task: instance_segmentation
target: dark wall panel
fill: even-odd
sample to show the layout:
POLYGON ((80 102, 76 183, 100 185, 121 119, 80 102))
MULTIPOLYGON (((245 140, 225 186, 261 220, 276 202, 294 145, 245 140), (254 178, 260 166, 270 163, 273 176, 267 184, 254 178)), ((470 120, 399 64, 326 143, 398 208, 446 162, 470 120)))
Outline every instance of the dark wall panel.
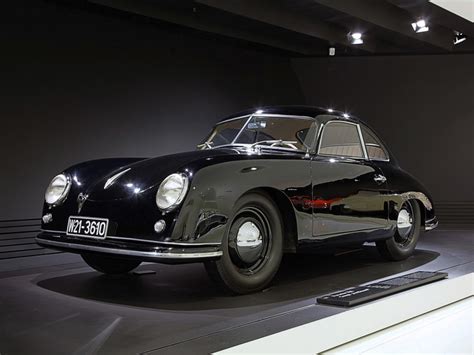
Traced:
POLYGON ((2 165, 0 169, 1 198, 0 219, 36 217, 40 215, 44 190, 52 176, 71 164, 95 158, 122 156, 153 156, 192 149, 221 116, 250 107, 266 104, 302 104, 304 99, 288 58, 259 50, 225 43, 218 39, 198 37, 184 31, 106 13, 98 13, 52 2, 32 1, 16 1, 9 5, 2 5, 0 38, 2 42, 0 96, 2 100, 0 107, 2 165))
POLYGON ((294 66, 309 104, 329 105, 335 108, 343 109, 364 119, 375 128, 386 142, 400 162, 401 166, 421 180, 432 193, 436 201, 442 204, 449 201, 474 201, 474 191, 472 184, 474 173, 474 55, 448 55, 440 56, 338 58, 298 59, 294 60, 294 66))

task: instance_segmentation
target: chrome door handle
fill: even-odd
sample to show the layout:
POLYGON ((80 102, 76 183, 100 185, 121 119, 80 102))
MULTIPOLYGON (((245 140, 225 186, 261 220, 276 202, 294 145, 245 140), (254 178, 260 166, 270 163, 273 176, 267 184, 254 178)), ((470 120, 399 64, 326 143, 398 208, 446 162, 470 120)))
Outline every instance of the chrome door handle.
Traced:
POLYGON ((377 173, 374 177, 374 181, 378 183, 378 184, 382 184, 386 182, 387 180, 385 176, 378 174, 377 173))

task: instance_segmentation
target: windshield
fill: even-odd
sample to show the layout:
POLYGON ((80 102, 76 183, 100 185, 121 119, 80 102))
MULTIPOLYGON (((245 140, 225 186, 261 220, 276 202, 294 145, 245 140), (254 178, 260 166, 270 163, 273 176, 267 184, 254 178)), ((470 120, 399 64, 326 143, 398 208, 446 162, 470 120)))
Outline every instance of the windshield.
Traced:
POLYGON ((217 124, 206 140, 197 147, 203 149, 207 149, 230 144, 240 146, 257 145, 267 146, 273 148, 282 148, 305 151, 311 146, 316 135, 317 129, 317 123, 313 118, 272 116, 259 116, 253 115, 249 121, 249 116, 217 124))

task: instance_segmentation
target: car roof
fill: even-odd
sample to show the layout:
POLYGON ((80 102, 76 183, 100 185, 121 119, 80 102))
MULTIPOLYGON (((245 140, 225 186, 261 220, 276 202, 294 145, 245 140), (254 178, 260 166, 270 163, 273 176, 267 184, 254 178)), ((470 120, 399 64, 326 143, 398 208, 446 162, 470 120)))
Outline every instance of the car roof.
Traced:
POLYGON ((350 115, 346 118, 347 113, 336 110, 314 106, 294 105, 287 105, 285 106, 270 106, 258 107, 245 110, 226 117, 218 122, 225 121, 234 118, 254 114, 278 114, 283 115, 315 117, 322 115, 328 116, 323 120, 328 120, 339 119, 349 121, 360 122, 364 123, 360 119, 354 116, 350 115))

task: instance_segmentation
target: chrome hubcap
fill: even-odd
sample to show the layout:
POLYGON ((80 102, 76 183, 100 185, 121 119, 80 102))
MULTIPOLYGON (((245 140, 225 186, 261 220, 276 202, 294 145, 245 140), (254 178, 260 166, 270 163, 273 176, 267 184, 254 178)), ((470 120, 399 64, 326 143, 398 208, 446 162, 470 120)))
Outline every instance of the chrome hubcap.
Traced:
POLYGON ((413 226, 413 218, 411 214, 407 209, 403 208, 404 209, 401 209, 398 215, 397 222, 397 226, 399 235, 403 238, 406 238, 409 234, 413 226))
POLYGON ((257 260, 261 253, 262 245, 263 241, 262 238, 262 234, 256 224, 252 222, 248 221, 245 222, 239 227, 236 239, 237 251, 241 260, 247 263, 252 263, 257 260))

